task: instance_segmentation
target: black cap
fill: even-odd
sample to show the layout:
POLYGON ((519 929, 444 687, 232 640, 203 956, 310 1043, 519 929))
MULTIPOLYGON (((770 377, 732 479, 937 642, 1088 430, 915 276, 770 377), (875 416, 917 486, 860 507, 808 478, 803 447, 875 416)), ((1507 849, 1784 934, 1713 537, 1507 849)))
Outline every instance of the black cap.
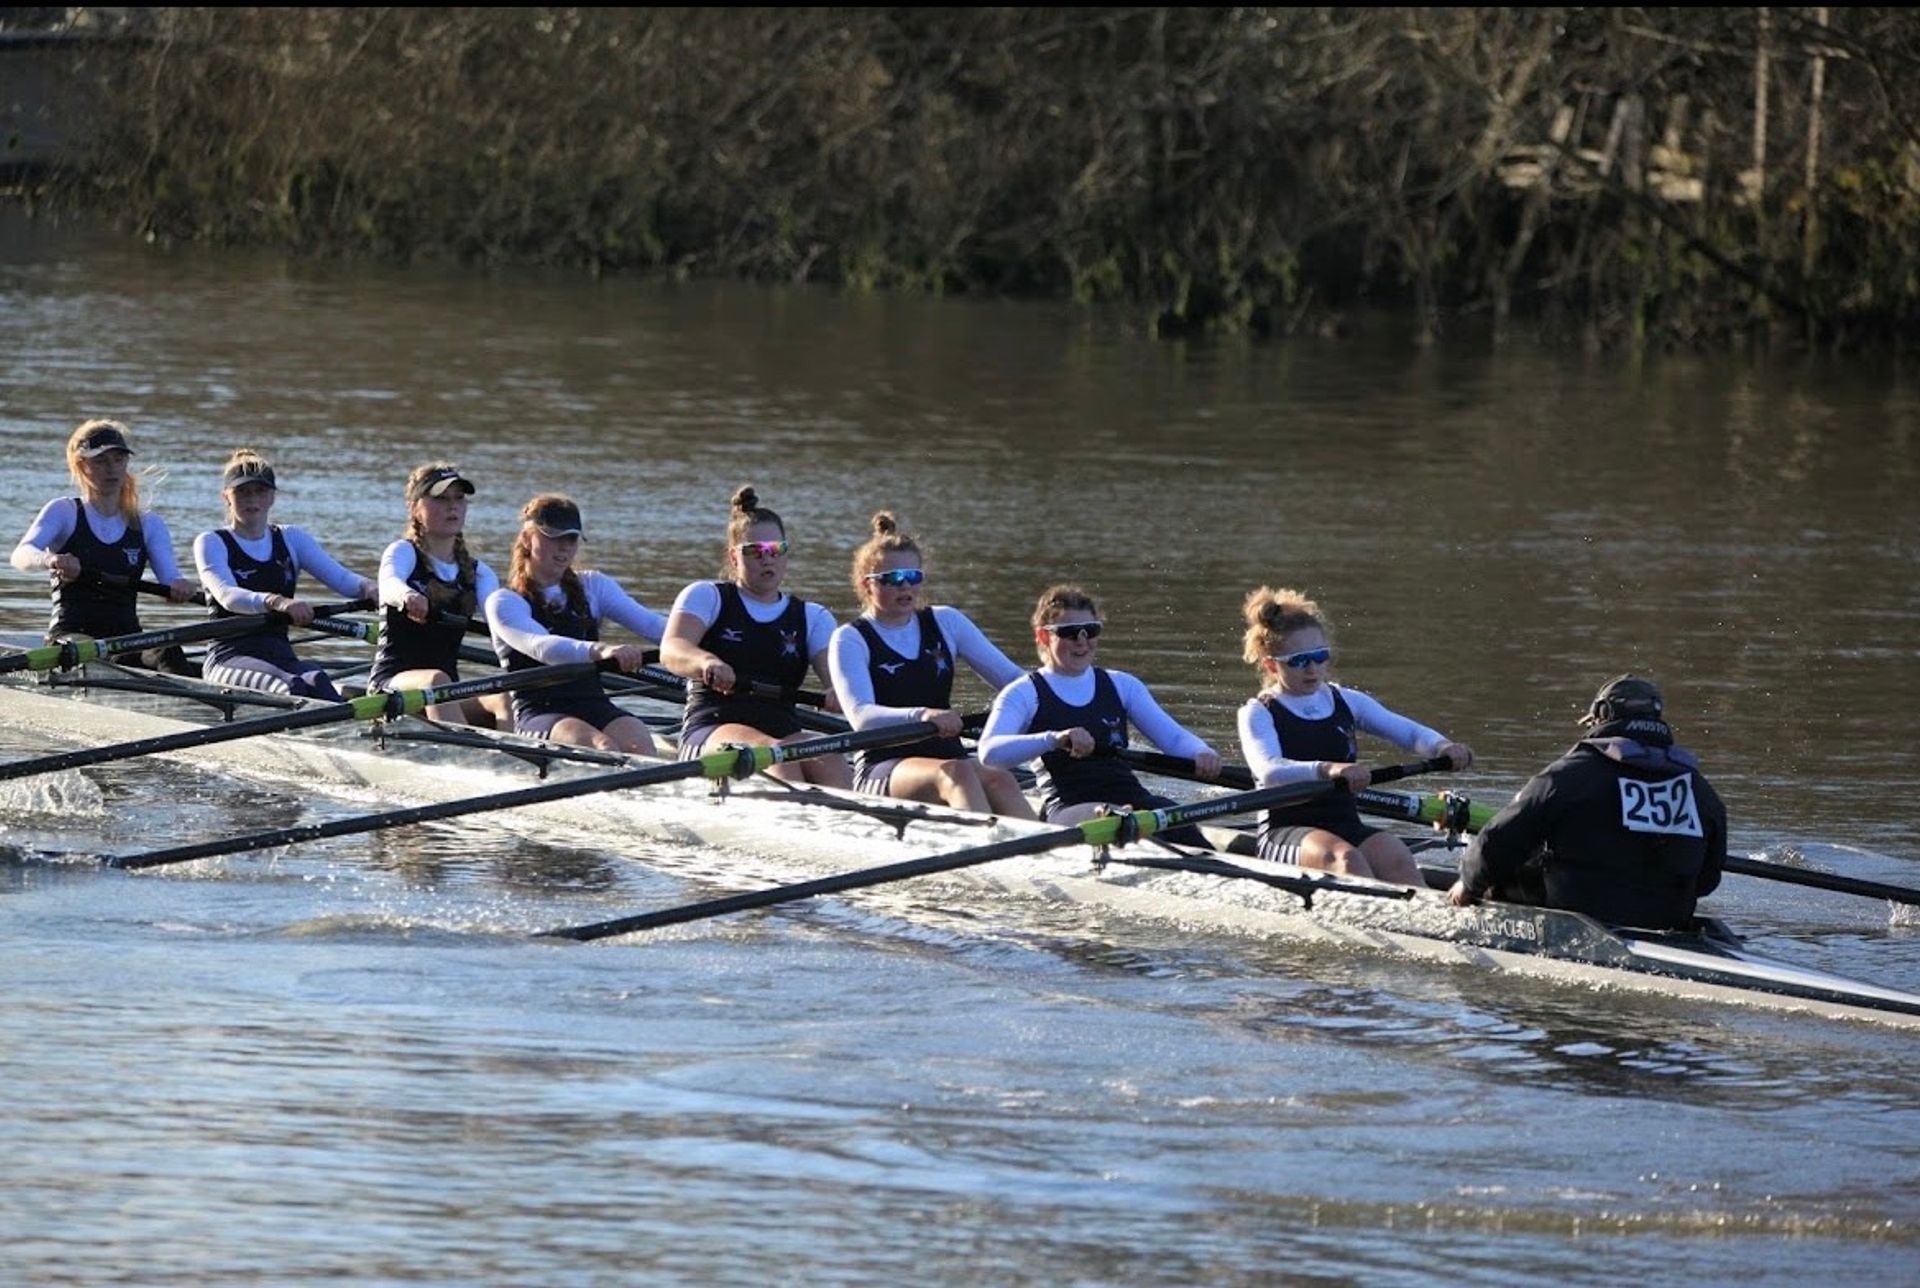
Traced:
POLYGON ((1636 716, 1661 717, 1663 710, 1663 699, 1657 686, 1650 680, 1631 674, 1624 674, 1606 682, 1597 692, 1588 710, 1579 723, 1585 726, 1636 716))
POLYGON ((107 422, 96 426, 81 438, 75 450, 77 455, 84 459, 91 459, 112 451, 133 452, 120 426, 107 422))
POLYGON ((277 485, 274 471, 270 464, 256 459, 248 459, 231 463, 223 473, 222 488, 226 490, 249 484, 258 484, 277 490, 277 485))
POLYGON ((548 501, 533 512, 527 520, 548 537, 583 536, 582 520, 578 506, 569 500, 557 498, 548 501))
POLYGON ((416 500, 428 497, 441 497, 456 487, 471 497, 476 490, 472 482, 463 477, 457 469, 449 466, 439 468, 426 473, 411 490, 409 500, 416 500))

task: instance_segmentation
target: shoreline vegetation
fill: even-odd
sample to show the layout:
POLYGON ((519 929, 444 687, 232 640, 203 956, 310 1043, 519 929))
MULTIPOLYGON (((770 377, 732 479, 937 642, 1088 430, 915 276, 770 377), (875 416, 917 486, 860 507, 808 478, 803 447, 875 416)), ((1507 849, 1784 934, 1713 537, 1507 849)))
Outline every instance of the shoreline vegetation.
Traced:
POLYGON ((54 174, 38 204, 96 214, 157 241, 279 247, 297 254, 828 283, 847 289, 1061 298, 1124 311, 1153 335, 1337 333, 1346 311, 1386 306, 1409 314, 1423 340, 1457 328, 1532 329, 1606 345, 1905 344, 1920 336, 1920 16, 1903 9, 239 9, 132 10, 142 25, 86 54, 85 146, 54 174))

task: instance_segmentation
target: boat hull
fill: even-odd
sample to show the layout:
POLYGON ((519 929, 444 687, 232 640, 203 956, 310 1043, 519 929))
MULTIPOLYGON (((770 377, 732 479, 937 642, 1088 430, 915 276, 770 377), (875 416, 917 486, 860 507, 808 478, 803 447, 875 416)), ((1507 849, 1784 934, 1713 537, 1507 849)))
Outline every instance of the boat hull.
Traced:
MULTIPOLYGON (((950 874, 978 897, 1068 900, 1143 919, 1216 932, 1306 940, 1450 965, 1490 968, 1675 996, 1920 1026, 1920 996, 1760 958, 1711 918, 1694 934, 1645 934, 1603 926, 1575 913, 1495 903, 1455 909, 1438 890, 1415 891, 1410 898, 1375 897, 1397 888, 1342 877, 1350 891, 1318 890, 1309 899, 1249 880, 1128 866, 1120 849, 1109 863, 1078 845, 950 874)), ((819 789, 801 789, 762 779, 726 788, 690 779, 635 791, 600 793, 482 817, 549 842, 616 849, 630 840, 678 850, 720 849, 767 859, 741 871, 774 880, 954 849, 1025 835, 1042 825, 819 789)), ((620 757, 538 763, 553 749, 511 736, 478 735, 486 750, 383 735, 422 728, 410 721, 389 731, 335 728, 298 735, 268 735, 172 753, 173 758, 219 773, 360 802, 419 803, 479 796, 525 786, 537 775, 583 777, 640 762, 620 757)), ((0 683, 0 710, 9 724, 73 742, 115 741, 174 733, 192 724, 150 700, 81 684, 0 683)), ((1228 853, 1225 860, 1282 878, 1324 878, 1322 874, 1228 853)))

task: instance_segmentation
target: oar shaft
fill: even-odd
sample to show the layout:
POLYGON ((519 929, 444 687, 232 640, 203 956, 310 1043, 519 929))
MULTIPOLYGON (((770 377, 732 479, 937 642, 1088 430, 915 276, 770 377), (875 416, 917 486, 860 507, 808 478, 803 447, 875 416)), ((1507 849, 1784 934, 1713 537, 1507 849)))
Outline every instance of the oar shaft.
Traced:
POLYGON ((596 673, 601 664, 580 663, 503 673, 431 688, 370 693, 347 702, 326 704, 254 720, 207 726, 148 738, 47 755, 0 766, 0 780, 7 780, 222 743, 258 735, 293 731, 356 719, 370 720, 390 715, 415 714, 431 705, 517 688, 534 688, 561 683, 596 673))
MULTIPOLYGON (((376 600, 364 598, 314 606, 314 616, 325 617, 342 613, 370 611, 378 606, 376 600)), ((171 588, 155 580, 144 579, 135 583, 135 588, 141 593, 164 598, 171 598, 171 588)), ((203 589, 194 592, 181 603, 208 607, 213 606, 214 602, 208 591, 203 589)), ((95 574, 91 580, 110 586, 126 586, 126 579, 104 574, 95 574)), ((241 614, 242 619, 249 615, 241 614)))
MULTIPOLYGON (((1340 789, 1338 780, 1283 785, 1126 815, 1101 816, 1070 827, 1050 829, 996 843, 864 869, 592 924, 547 931, 544 936, 589 941, 892 882, 1038 853, 1078 842, 1100 846, 1126 840, 1130 825, 1142 838, 1211 818, 1294 803, 1340 789)), ((1392 779, 1432 770, 1447 762, 1428 761, 1415 765, 1389 767, 1381 772, 1392 779)))
POLYGON ((159 754, 230 741, 270 731, 260 726, 271 723, 273 732, 304 729, 355 718, 355 710, 350 702, 318 706, 295 712, 266 717, 261 721, 245 721, 203 727, 149 738, 68 751, 0 765, 0 780, 12 780, 108 762, 159 754))
POLYGON ((1875 897, 1908 904, 1920 904, 1920 890, 1902 886, 1790 867, 1783 865, 1729 856, 1724 865, 1725 871, 1814 888, 1869 897, 1875 897))
POLYGON ((656 784, 703 776, 706 770, 701 760, 658 764, 577 781, 556 781, 480 798, 464 798, 360 816, 302 825, 234 838, 226 838, 129 856, 112 856, 104 860, 107 866, 126 869, 142 869, 335 837, 361 834, 421 823, 562 800, 581 795, 656 784))
POLYGON ((78 640, 38 647, 0 659, 0 673, 28 670, 42 671, 70 667, 120 654, 175 644, 199 642, 243 634, 257 628, 256 624, 240 618, 224 618, 170 628, 146 631, 104 639, 78 640))
POLYGON ((928 856, 778 887, 743 893, 584 926, 564 928, 544 933, 543 937, 564 938, 584 942, 731 914, 1020 856, 1039 853, 1086 839, 1078 826, 1040 832, 952 854, 928 856))
MULTIPOLYGON (((62 669, 123 654, 174 645, 241 636, 259 630, 266 619, 255 615, 239 615, 99 639, 75 640, 31 649, 0 659, 0 674, 18 671, 62 669)), ((315 606, 316 619, 364 609, 371 601, 358 600, 315 606)), ((284 616, 270 613, 272 620, 285 622, 284 616)))
MULTIPOLYGON (((699 777, 721 778, 740 771, 744 759, 750 772, 819 756, 913 741, 936 732, 930 722, 913 722, 788 744, 718 749, 692 760, 651 764, 591 778, 551 782, 521 789, 288 828, 128 856, 109 856, 101 861, 107 866, 130 869, 148 868, 326 838, 367 833, 397 827, 699 777)), ((436 701, 448 700, 462 684, 430 692, 436 701)))

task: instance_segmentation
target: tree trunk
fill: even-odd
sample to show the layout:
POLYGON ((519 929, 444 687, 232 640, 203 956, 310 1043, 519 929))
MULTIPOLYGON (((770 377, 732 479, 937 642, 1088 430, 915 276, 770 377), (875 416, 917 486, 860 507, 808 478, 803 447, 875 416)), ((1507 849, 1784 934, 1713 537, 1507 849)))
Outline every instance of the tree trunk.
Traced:
MULTIPOLYGON (((1820 157, 1825 68, 1825 43, 1815 49, 1811 67, 1804 194, 1803 238, 1801 272, 1804 292, 1813 275, 1818 246, 1818 215, 1816 193, 1820 157)), ((1829 9, 1823 6, 1814 9, 1816 22, 1823 31, 1829 23, 1829 9)))

